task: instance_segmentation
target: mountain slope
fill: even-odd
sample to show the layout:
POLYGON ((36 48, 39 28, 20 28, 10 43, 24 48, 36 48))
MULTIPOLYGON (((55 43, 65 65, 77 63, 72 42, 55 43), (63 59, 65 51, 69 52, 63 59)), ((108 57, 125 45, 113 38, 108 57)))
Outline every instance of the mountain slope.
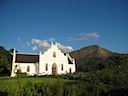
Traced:
POLYGON ((112 55, 114 53, 106 49, 102 48, 97 45, 92 45, 90 46, 89 46, 82 48, 79 50, 74 51, 70 53, 71 56, 77 60, 84 58, 88 58, 97 57, 107 57, 112 55))

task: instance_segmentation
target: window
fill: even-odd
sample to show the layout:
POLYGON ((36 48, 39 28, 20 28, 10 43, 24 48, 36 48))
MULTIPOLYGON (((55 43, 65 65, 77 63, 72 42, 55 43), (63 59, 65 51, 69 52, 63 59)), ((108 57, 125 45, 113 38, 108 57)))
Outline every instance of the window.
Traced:
POLYGON ((48 69, 48 64, 46 62, 46 72, 48 69))
POLYGON ((69 72, 70 74, 72 71, 70 67, 69 72))
POLYGON ((27 72, 30 72, 30 66, 27 66, 27 72))
POLYGON ((61 70, 63 70, 63 64, 61 64, 61 70))
POLYGON ((53 55, 53 57, 56 57, 56 52, 54 50, 53 55))

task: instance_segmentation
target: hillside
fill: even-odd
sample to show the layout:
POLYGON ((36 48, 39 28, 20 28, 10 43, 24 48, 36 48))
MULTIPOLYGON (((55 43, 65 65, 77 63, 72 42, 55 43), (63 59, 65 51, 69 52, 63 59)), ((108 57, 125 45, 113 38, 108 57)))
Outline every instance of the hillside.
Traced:
POLYGON ((90 46, 84 47, 78 50, 71 52, 70 55, 74 58, 75 58, 77 64, 79 64, 79 63, 84 61, 87 60, 92 59, 96 59, 96 58, 101 60, 102 59, 107 58, 114 55, 115 53, 112 52, 106 49, 99 47, 101 46, 96 45, 92 45, 90 46))
POLYGON ((116 69, 120 67, 121 66, 128 66, 126 65, 128 62, 128 55, 126 54, 121 54, 109 51, 109 50, 102 48, 97 45, 90 45, 92 46, 88 46, 72 52, 70 54, 74 59, 75 57, 77 72, 81 71, 88 72, 93 72, 108 68, 111 68, 113 71, 114 67, 116 69))
POLYGON ((101 46, 95 45, 90 45, 92 46, 88 46, 72 52, 69 54, 77 60, 84 58, 88 58, 99 57, 107 57, 112 55, 114 53, 106 49, 99 47, 101 46))

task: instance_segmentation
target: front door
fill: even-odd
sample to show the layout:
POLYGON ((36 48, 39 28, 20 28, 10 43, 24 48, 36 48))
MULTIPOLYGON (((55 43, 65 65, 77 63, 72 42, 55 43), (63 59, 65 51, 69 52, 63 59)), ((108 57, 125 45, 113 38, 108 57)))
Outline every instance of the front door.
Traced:
POLYGON ((55 62, 52 66, 52 73, 53 75, 57 74, 57 70, 55 62))
POLYGON ((52 67, 52 74, 55 75, 56 73, 56 67, 52 67))

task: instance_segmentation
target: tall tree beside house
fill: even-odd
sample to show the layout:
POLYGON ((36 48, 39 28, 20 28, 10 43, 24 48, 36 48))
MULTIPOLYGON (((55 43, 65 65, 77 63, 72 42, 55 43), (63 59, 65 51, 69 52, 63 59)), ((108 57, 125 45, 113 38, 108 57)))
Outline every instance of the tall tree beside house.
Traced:
POLYGON ((2 46, 0 46, 0 76, 9 76, 10 75, 11 67, 11 54, 8 52, 10 51, 8 51, 2 46))

